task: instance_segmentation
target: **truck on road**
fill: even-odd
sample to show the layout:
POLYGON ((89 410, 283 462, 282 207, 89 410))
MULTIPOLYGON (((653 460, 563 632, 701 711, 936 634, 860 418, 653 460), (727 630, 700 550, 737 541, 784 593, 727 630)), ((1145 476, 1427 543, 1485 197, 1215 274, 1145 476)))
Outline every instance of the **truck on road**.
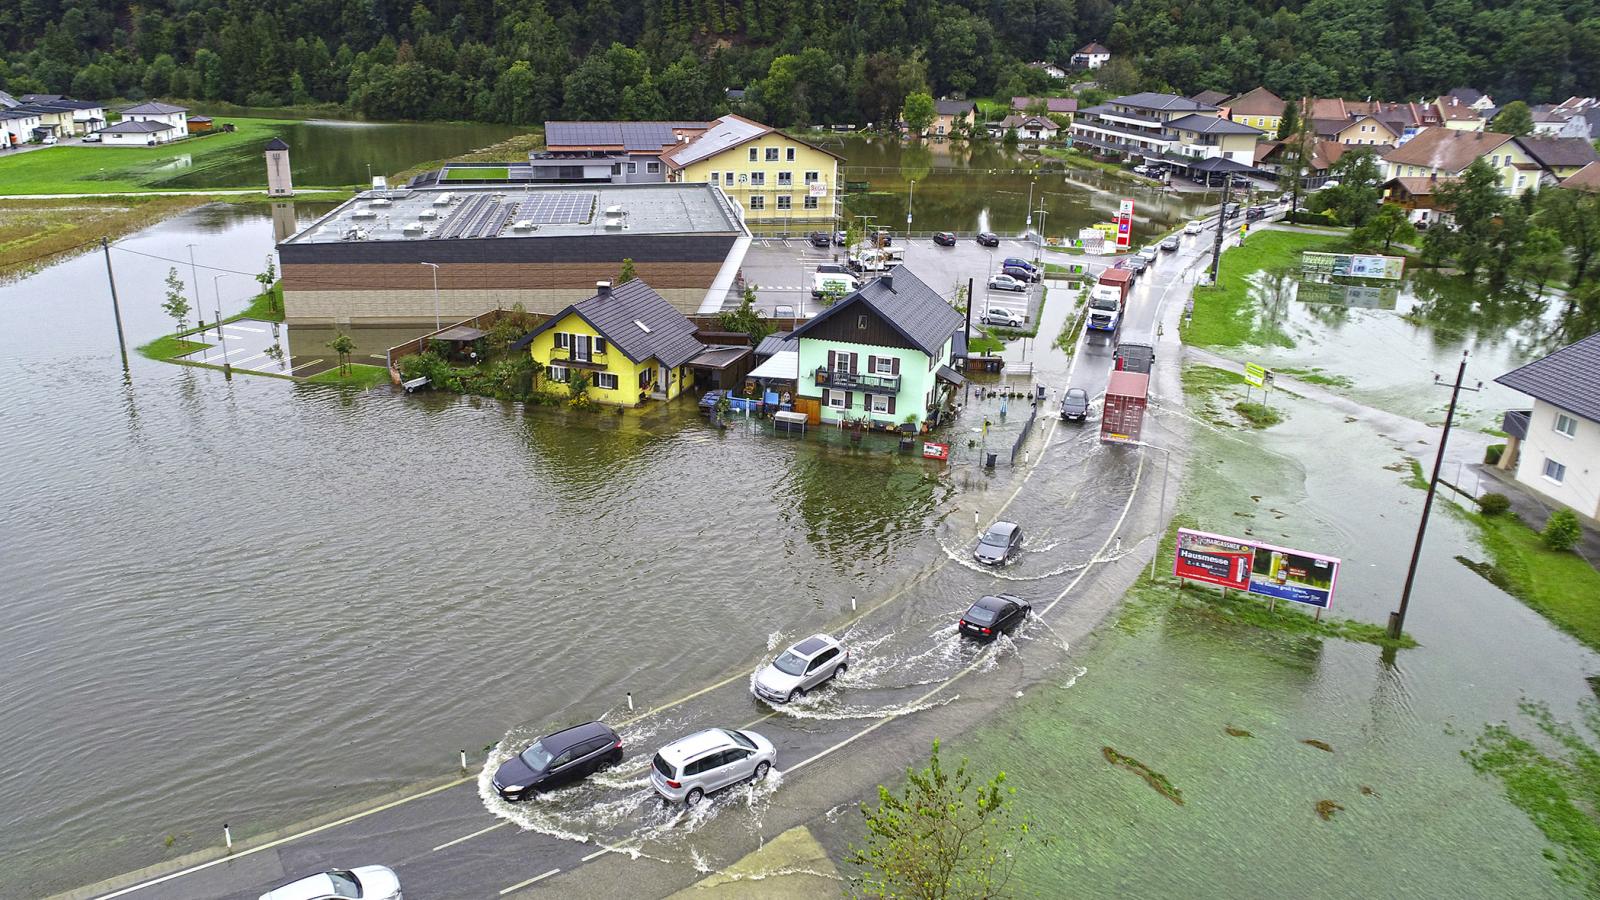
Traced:
POLYGON ((1102 419, 1100 435, 1101 442, 1129 444, 1139 442, 1142 431, 1142 420, 1147 406, 1149 374, 1124 370, 1111 371, 1102 405, 1102 419))
POLYGON ((1091 288, 1087 326, 1090 330, 1114 332, 1118 329, 1132 282, 1133 274, 1128 269, 1112 268, 1104 271, 1095 285, 1091 288))

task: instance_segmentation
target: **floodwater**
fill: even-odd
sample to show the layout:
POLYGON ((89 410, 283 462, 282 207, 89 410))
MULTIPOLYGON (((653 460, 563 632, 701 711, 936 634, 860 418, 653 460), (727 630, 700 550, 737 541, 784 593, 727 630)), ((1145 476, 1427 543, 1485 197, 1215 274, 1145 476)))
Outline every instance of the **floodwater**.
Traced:
POLYGON ((1465 384, 1468 389, 1483 381, 1482 392, 1463 391, 1458 404, 1458 422, 1472 428, 1498 428, 1503 411, 1528 407, 1528 397, 1496 383, 1493 379, 1565 345, 1558 322, 1565 301, 1549 295, 1542 298, 1510 291, 1490 295, 1485 288, 1430 270, 1409 271, 1399 284, 1331 285, 1294 282, 1290 291, 1273 291, 1258 280, 1258 313, 1267 332, 1286 339, 1273 346, 1233 353, 1273 367, 1313 371, 1349 382, 1336 390, 1369 405, 1425 422, 1442 422, 1450 394, 1449 387, 1434 387, 1434 375, 1452 383, 1464 350, 1470 352, 1465 384))
MULTIPOLYGON (((1558 719, 1576 720, 1600 658, 1458 562, 1455 554, 1482 560, 1474 526, 1438 505, 1406 626, 1422 646, 1400 652, 1392 665, 1374 645, 1264 633, 1187 611, 1131 615, 1071 662, 1056 684, 1042 684, 989 728, 951 749, 981 762, 981 775, 1003 768, 1027 813, 1051 831, 1055 845, 1023 856, 1015 881, 1025 896, 1119 893, 1130 896, 1581 896, 1583 886, 1558 880, 1542 834, 1505 798, 1500 780, 1477 775, 1462 756, 1487 723, 1505 721, 1529 732, 1517 708, 1522 697, 1545 701, 1558 719), (1183 795, 1180 806, 1101 757, 1108 745, 1165 776, 1183 795), (1324 799, 1341 806, 1324 822, 1314 809, 1324 799)), ((1279 397, 1287 421, 1264 432, 1241 432, 1194 423, 1182 506, 1202 528, 1342 556, 1334 614, 1379 624, 1394 607, 1423 496, 1387 467, 1403 456, 1398 441, 1310 401, 1279 397)))
POLYGON ((940 141, 906 142, 864 135, 820 138, 822 146, 845 157, 842 177, 848 182, 868 182, 868 190, 847 195, 846 209, 850 214, 874 216, 878 225, 899 233, 906 230, 906 212, 910 206, 913 232, 991 230, 1001 234, 1020 234, 1028 223, 1031 197, 1033 229, 1054 237, 1077 237, 1078 229, 1113 220, 1122 198, 1135 201, 1134 240, 1138 242, 1194 217, 1203 205, 1219 202, 1216 195, 1169 193, 1114 177, 1099 170, 1068 168, 1060 161, 1037 158, 995 142, 952 143, 940 141))
MULTIPOLYGON (((126 375, 118 359, 102 256, 86 254, 0 288, 0 332, 18 336, 0 363, 11 396, 0 410, 0 547, 6 621, 0 643, 0 757, 14 762, 0 776, 0 896, 39 896, 216 844, 224 821, 242 838, 453 771, 460 748, 475 758, 508 735, 616 711, 628 690, 659 699, 692 691, 765 654, 774 633, 797 637, 935 564, 965 557, 964 538, 943 524, 960 498, 1009 493, 1018 469, 983 474, 965 445, 949 470, 889 451, 863 452, 840 442, 712 433, 687 403, 626 415, 578 415, 447 395, 396 396, 386 388, 364 393, 155 363, 131 353, 126 375)), ((264 206, 204 207, 127 238, 112 253, 125 328, 133 345, 170 330, 158 302, 171 257, 187 281, 187 243, 201 266, 254 271, 273 242, 264 206)), ((981 575, 952 563, 948 591, 929 598, 941 628, 981 575)), ((254 281, 201 270, 202 297, 220 287, 224 314, 247 303, 254 281)), ((1050 580, 1085 560, 1076 550, 1032 558, 1016 577, 1050 580)), ((926 639, 927 609, 902 639, 919 647, 926 639)))
MULTIPOLYGON (((421 163, 457 156, 498 142, 526 130, 515 126, 485 123, 379 123, 333 120, 304 120, 276 127, 275 134, 289 144, 294 182, 297 187, 339 187, 367 184, 369 176, 402 171, 421 163)), ((173 175, 153 186, 169 189, 240 188, 261 186, 265 177, 260 147, 252 143, 203 157, 203 165, 175 169, 173 175)))

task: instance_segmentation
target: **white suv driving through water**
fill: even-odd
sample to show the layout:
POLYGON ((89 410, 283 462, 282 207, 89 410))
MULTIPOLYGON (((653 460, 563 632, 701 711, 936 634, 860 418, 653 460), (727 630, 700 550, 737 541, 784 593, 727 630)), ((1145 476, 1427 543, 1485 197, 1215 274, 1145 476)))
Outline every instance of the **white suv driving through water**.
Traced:
POLYGON ((694 806, 707 794, 742 781, 758 781, 766 777, 775 759, 775 748, 767 739, 751 731, 711 728, 672 742, 658 752, 652 760, 650 782, 657 793, 667 800, 694 806))

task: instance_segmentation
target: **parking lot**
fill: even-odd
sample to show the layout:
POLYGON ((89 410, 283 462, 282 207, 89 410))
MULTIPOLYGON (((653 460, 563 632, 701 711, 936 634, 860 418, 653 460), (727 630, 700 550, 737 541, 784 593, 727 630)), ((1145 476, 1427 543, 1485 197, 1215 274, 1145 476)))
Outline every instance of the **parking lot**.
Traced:
MULTIPOLYGON (((1037 249, 1033 243, 1004 237, 997 248, 983 247, 970 238, 959 240, 954 248, 937 246, 929 238, 895 239, 894 245, 905 250, 905 264, 910 271, 946 298, 953 298, 971 279, 976 300, 974 319, 978 319, 985 309, 1009 309, 1024 315, 1023 330, 1031 330, 1037 319, 1043 293, 1038 284, 1023 292, 988 289, 989 275, 999 272, 1004 259, 1011 257, 1034 261, 1037 249)), ((756 286, 757 305, 765 314, 779 316, 796 315, 810 317, 822 309, 820 302, 811 296, 812 277, 818 263, 843 263, 845 256, 843 247, 815 248, 804 238, 757 238, 746 256, 742 269, 745 281, 756 286)), ((1101 265, 1110 264, 1110 258, 1091 258, 1101 265)), ((737 304, 737 298, 730 297, 730 304, 737 304)))

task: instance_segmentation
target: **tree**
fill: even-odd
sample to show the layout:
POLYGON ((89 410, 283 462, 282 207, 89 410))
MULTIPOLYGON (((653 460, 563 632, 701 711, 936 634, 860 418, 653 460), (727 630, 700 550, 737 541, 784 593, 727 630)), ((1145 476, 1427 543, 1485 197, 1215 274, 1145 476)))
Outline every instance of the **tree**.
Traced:
POLYGON ((759 344, 761 340, 774 332, 776 328, 755 309, 756 290, 754 285, 746 285, 740 305, 737 309, 720 313, 718 317, 718 326, 721 330, 731 332, 742 332, 749 335, 752 345, 759 344))
MULTIPOLYGON (((1301 208, 1300 198, 1306 171, 1312 157, 1315 145, 1315 138, 1309 118, 1300 118, 1297 113, 1294 118, 1295 129, 1287 131, 1279 130, 1283 136, 1284 156, 1285 160, 1283 168, 1291 180, 1291 219, 1301 208)), ((1287 106, 1297 108, 1297 104, 1292 102, 1287 106)), ((1289 118, 1286 110, 1285 122, 1289 118)))
POLYGON ((1435 260, 1452 257, 1468 279, 1475 278, 1493 253, 1498 218, 1505 207, 1504 197, 1500 192, 1498 175, 1485 159, 1479 158, 1471 163, 1458 180, 1441 184, 1435 192, 1440 206, 1451 211, 1455 228, 1430 228, 1424 243, 1425 256, 1435 260))
POLYGON ((619 285, 628 283, 636 278, 636 274, 634 262, 631 258, 624 258, 621 264, 621 268, 617 282, 619 285))
POLYGON ((1341 224, 1358 227, 1364 224, 1377 210, 1380 197, 1379 187, 1381 176, 1374 153, 1353 148, 1343 156, 1335 167, 1334 172, 1339 182, 1338 186, 1325 188, 1312 197, 1311 208, 1332 212, 1341 224))
POLYGON ((1570 252, 1572 265, 1572 286, 1579 286, 1591 276, 1591 261, 1600 250, 1600 195, 1567 189, 1541 191, 1536 219, 1540 224, 1554 228, 1570 252))
POLYGON ((1582 529, 1573 511, 1563 507, 1552 512, 1542 533, 1543 543, 1550 549, 1558 551, 1572 550, 1582 536, 1582 529))
POLYGON ((900 113, 910 135, 919 136, 929 128, 935 119, 935 107, 933 97, 924 90, 907 95, 900 113))
POLYGON ((327 346, 338 354, 339 362, 339 369, 341 376, 350 374, 349 356, 356 349, 356 345, 352 337, 346 333, 341 331, 336 334, 334 339, 329 342, 327 346))
POLYGON ((1566 252, 1562 241, 1555 229, 1531 225, 1527 231, 1514 258, 1513 271, 1520 280, 1534 285, 1537 296, 1542 296, 1547 284, 1559 276, 1566 266, 1566 252))
POLYGON ((1279 141, 1287 141, 1292 139, 1302 131, 1300 119, 1299 100, 1288 100, 1285 105, 1275 137, 1279 141))
POLYGON ((1529 105, 1522 100, 1514 100, 1502 107, 1491 122, 1490 130, 1515 136, 1526 136, 1533 132, 1534 126, 1529 105))
POLYGON ((1351 242, 1358 250, 1370 250, 1381 249, 1381 253, 1388 254, 1394 243, 1411 244, 1417 239, 1417 231, 1410 221, 1406 210, 1396 205, 1384 203, 1363 225, 1356 228, 1351 235, 1351 242))
POLYGON ((192 309, 185 295, 185 284, 178 275, 177 268, 171 267, 165 280, 166 288, 165 298, 161 305, 163 310, 175 320, 178 334, 186 331, 186 317, 192 309))
POLYGON ((985 783, 975 786, 964 757, 954 773, 945 773, 940 761, 938 741, 934 741, 929 766, 919 771, 907 770, 907 783, 899 796, 880 785, 877 808, 860 807, 868 833, 863 847, 852 847, 852 861, 864 870, 855 886, 863 897, 934 899, 997 897, 1004 893, 1015 862, 1015 852, 1022 844, 1036 840, 1030 825, 1014 815, 1012 800, 1016 790, 1005 785, 1006 773, 1001 772, 985 783))
POLYGON ((278 297, 273 288, 276 281, 276 274, 275 261, 272 253, 267 253, 265 259, 265 266, 262 272, 255 274, 255 278, 261 286, 263 294, 267 296, 268 309, 274 312, 278 312, 278 297))

